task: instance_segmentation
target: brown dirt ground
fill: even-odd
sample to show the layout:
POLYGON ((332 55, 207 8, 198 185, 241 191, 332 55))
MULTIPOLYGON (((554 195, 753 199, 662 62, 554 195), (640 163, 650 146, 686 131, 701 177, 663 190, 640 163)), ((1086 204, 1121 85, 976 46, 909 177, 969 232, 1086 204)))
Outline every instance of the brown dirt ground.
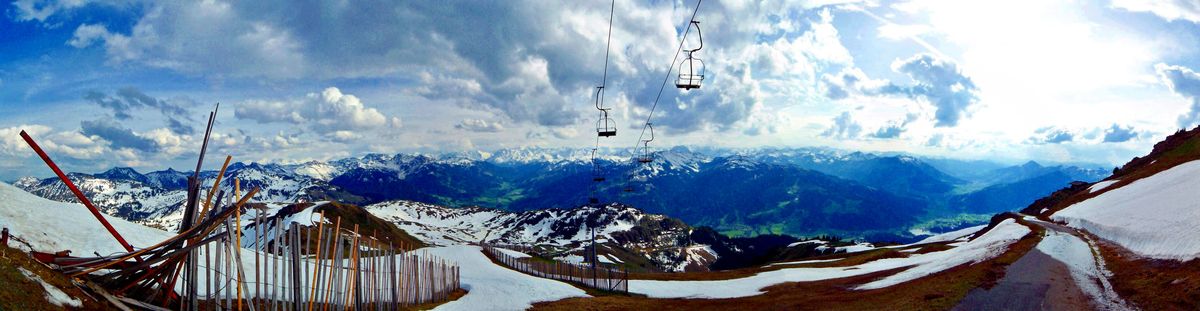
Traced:
POLYGON ((1144 310, 1200 310, 1200 259, 1183 262, 1168 260, 1157 260, 1143 258, 1117 245, 1092 236, 1098 245, 1106 266, 1113 274, 1110 280, 1116 292, 1127 301, 1144 310))
POLYGON ((0 310, 63 310, 64 308, 49 304, 45 298, 45 291, 41 285, 36 282, 25 277, 17 268, 23 268, 41 277, 43 280, 82 302, 83 306, 76 310, 115 310, 106 302, 94 300, 75 286, 62 274, 52 270, 31 258, 27 254, 16 249, 0 246, 0 290, 0 310))
POLYGON ((990 289, 1004 274, 1006 267, 1025 255, 1040 241, 1040 228, 1011 246, 1007 252, 996 258, 976 264, 957 267, 898 286, 866 291, 850 290, 852 286, 865 283, 901 271, 897 269, 860 276, 813 282, 795 282, 778 284, 764 289, 766 293, 757 296, 727 299, 664 299, 624 296, 610 296, 583 298, 575 298, 535 304, 533 309, 540 310, 648 310, 652 309, 687 310, 948 310, 957 305, 970 290, 982 286, 990 289))

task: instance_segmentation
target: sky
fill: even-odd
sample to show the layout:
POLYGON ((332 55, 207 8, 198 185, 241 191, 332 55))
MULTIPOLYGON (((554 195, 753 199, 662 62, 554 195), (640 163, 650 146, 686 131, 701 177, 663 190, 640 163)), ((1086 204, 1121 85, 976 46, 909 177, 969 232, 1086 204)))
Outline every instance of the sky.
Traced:
POLYGON ((145 171, 193 166, 209 111, 221 103, 209 154, 230 154, 238 161, 294 163, 379 153, 417 152, 430 153, 525 147, 589 147, 596 143, 594 91, 605 76, 605 101, 618 128, 618 136, 599 140, 602 147, 631 148, 649 115, 656 131, 656 146, 815 147, 1001 161, 1075 162, 1115 166, 1144 153, 1168 134, 1200 124, 1200 5, 1191 0, 1065 0, 761 1, 707 0, 696 11, 704 47, 694 55, 705 63, 703 87, 682 92, 669 83, 659 96, 665 78, 677 74, 680 42, 692 50, 700 41, 687 23, 698 4, 693 0, 541 1, 258 1, 16 0, 0 10, 0 179, 49 173, 16 133, 26 130, 68 171, 96 172, 118 165, 145 171), (604 67, 611 6, 613 19, 607 73, 604 67))

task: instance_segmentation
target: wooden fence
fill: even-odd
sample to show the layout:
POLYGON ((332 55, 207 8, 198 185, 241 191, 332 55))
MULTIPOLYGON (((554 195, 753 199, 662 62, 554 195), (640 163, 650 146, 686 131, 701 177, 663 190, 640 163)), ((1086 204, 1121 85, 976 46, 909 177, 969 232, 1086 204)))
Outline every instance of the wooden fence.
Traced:
MULTIPOLYGON (((204 309, 235 310, 390 310, 400 307, 447 300, 459 286, 459 265, 427 254, 405 250, 395 245, 358 233, 357 225, 352 231, 336 226, 301 227, 294 223, 282 223, 279 218, 261 219, 238 240, 233 231, 223 230, 214 234, 222 237, 218 242, 205 245, 200 252, 197 297, 204 309), (253 252, 242 253, 243 247, 253 252)), ((230 222, 225 228, 237 227, 230 222)))
POLYGON ((499 247, 494 245, 482 244, 482 248, 490 255, 504 265, 521 272, 535 276, 570 282, 597 289, 608 291, 628 292, 628 271, 623 269, 586 265, 554 261, 550 262, 533 260, 524 257, 519 258, 503 251, 505 249, 519 249, 528 251, 529 247, 499 247))

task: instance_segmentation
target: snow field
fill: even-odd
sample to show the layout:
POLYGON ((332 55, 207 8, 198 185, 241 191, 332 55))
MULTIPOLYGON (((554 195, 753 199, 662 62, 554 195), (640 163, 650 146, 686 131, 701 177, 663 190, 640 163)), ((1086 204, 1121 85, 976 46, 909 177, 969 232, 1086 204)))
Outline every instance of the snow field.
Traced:
POLYGON ((527 275, 495 264, 485 257, 478 246, 457 245, 443 247, 427 248, 430 255, 457 261, 461 267, 461 279, 462 287, 469 291, 466 295, 454 301, 439 306, 434 310, 523 310, 531 307, 532 303, 557 300, 574 297, 589 297, 584 291, 562 282, 527 275))
POLYGON ((678 281, 630 280, 629 288, 630 292, 642 294, 655 298, 709 298, 713 299, 745 297, 762 294, 761 289, 779 283, 823 280, 848 277, 907 267, 904 271, 855 288, 861 290, 882 288, 912 280, 962 264, 976 263, 993 258, 1004 252, 1008 246, 1030 233, 1030 229, 1011 220, 1004 221, 985 234, 956 248, 944 251, 913 255, 907 258, 893 258, 877 260, 851 267, 809 268, 790 268, 764 272, 749 277, 729 280, 701 281, 678 281))
POLYGON ((1200 161, 1192 161, 1174 167, 1116 189, 1112 189, 1093 198, 1072 205, 1052 215, 1051 219, 1065 223, 1072 227, 1081 228, 1106 240, 1111 241, 1139 255, 1156 259, 1168 259, 1184 261, 1200 258, 1200 213, 1200 200, 1196 200, 1195 195, 1200 192, 1200 161))

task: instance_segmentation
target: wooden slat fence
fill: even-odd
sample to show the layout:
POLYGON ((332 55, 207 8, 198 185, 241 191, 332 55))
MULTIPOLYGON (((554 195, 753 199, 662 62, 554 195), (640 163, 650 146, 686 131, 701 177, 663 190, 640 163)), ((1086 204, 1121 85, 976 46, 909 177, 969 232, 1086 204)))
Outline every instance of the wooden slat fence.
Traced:
POLYGON ((597 289, 608 291, 614 291, 628 293, 628 270, 597 266, 594 270, 591 265, 579 264, 556 261, 551 262, 532 260, 525 258, 518 258, 500 249, 508 249, 522 251, 528 253, 529 247, 513 246, 501 247, 489 244, 481 244, 483 250, 504 265, 518 271, 535 276, 570 282, 597 289))
POLYGON ((204 310, 393 310, 401 307, 448 300, 452 292, 460 288, 460 269, 458 264, 418 251, 407 251, 400 247, 359 233, 357 228, 350 230, 336 226, 319 226, 315 228, 303 228, 294 223, 284 224, 277 218, 272 220, 260 218, 255 226, 264 230, 247 230, 242 240, 245 253, 235 246, 234 234, 228 229, 213 234, 222 237, 220 241, 201 247, 198 297, 204 310))

